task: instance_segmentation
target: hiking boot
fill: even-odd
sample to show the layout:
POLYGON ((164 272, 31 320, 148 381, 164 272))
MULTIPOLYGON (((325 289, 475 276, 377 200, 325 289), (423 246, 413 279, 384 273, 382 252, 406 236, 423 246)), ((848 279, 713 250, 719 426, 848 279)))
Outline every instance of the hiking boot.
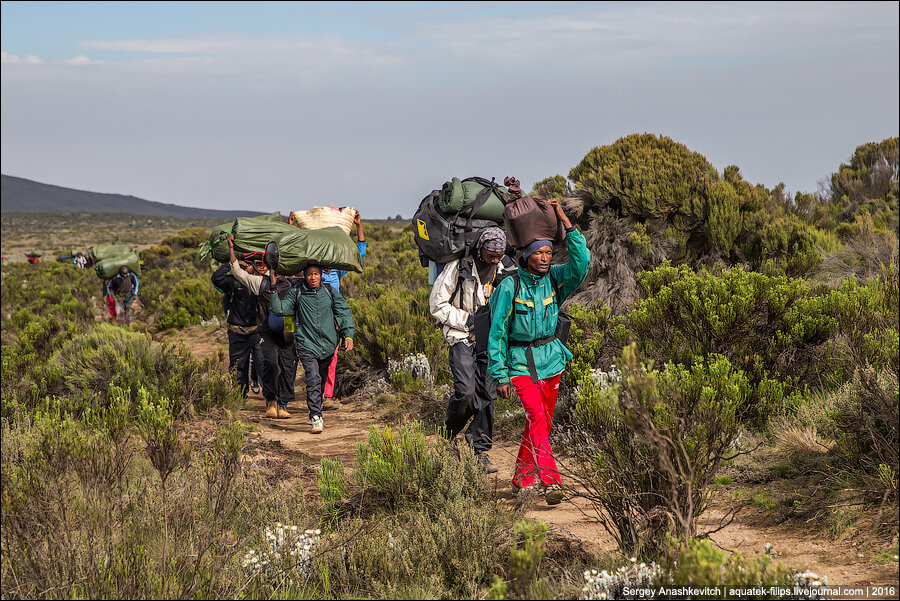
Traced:
POLYGON ((255 394, 259 394, 260 392, 260 387, 258 383, 254 382, 250 384, 250 387, 251 391, 255 394))
POLYGON ((550 484, 545 489, 545 499, 548 505, 556 505, 562 502, 564 496, 560 484, 550 484))
POLYGON ((487 453, 483 452, 477 455, 478 462, 486 474, 498 473, 499 469, 496 465, 492 463, 487 453))
POLYGON ((265 414, 267 418, 272 418, 274 419, 278 417, 276 401, 268 401, 266 410, 265 414))
POLYGON ((322 416, 316 416, 311 419, 311 433, 320 433, 324 430, 324 425, 322 416))
POLYGON ((278 406, 277 409, 277 417, 280 419, 287 419, 291 417, 291 415, 285 408, 278 406))

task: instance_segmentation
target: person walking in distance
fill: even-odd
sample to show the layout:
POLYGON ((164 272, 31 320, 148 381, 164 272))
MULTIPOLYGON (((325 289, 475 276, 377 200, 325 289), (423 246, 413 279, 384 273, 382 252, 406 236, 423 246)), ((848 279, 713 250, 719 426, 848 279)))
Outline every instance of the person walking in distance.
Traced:
POLYGON ((139 279, 127 266, 123 265, 119 270, 118 274, 109 280, 107 287, 107 296, 114 298, 115 318, 118 323, 123 323, 126 325, 130 325, 133 315, 133 305, 134 301, 137 297, 139 289, 139 279))
MULTIPOLYGON (((286 278, 274 277, 274 284, 260 273, 250 273, 240 268, 234 249, 234 234, 228 235, 229 255, 232 275, 252 293, 257 296, 256 324, 261 354, 261 369, 262 391, 266 404, 265 416, 269 418, 286 419, 292 417, 286 408, 294 401, 294 381, 296 376, 297 362, 292 333, 285 331, 284 319, 276 316, 271 312, 270 299, 273 291, 277 294, 286 294, 290 288, 290 283, 286 278)), ((264 265, 260 265, 258 269, 264 273, 268 270, 264 265)))
POLYGON ((497 395, 509 399, 514 388, 526 412, 526 423, 517 458, 513 486, 518 489, 541 485, 548 505, 558 504, 563 499, 559 473, 549 442, 549 435, 559 388, 560 375, 573 355, 556 336, 560 306, 583 282, 590 264, 590 255, 583 235, 573 227, 557 200, 550 200, 557 216, 565 227, 568 262, 551 266, 553 250, 551 240, 538 240, 523 249, 519 264, 518 277, 505 279, 494 292, 491 299, 491 324, 489 340, 489 373, 497 385, 497 395))
POLYGON ((516 268, 513 261, 505 255, 507 240, 504 231, 498 227, 491 227, 484 230, 477 242, 473 258, 458 259, 447 263, 434 283, 430 297, 430 313, 442 327, 445 339, 449 346, 449 361, 455 390, 449 399, 444 427, 446 436, 452 439, 468 425, 464 436, 475 452, 483 469, 489 474, 499 470, 491 461, 488 454, 493 442, 494 402, 496 398, 496 388, 488 373, 488 352, 478 350, 473 332, 476 310, 488 303, 497 283, 516 268))
MULTIPOLYGON (((324 384, 323 393, 323 404, 333 398, 335 384, 339 345, 335 349, 333 360, 328 370, 328 374, 324 384)), ((322 268, 322 282, 331 286, 340 292, 340 281, 347 272, 335 269, 326 269, 322 268)), ((364 258, 366 254, 367 248, 360 214, 358 212, 354 218, 357 234, 357 247, 360 254, 360 259, 364 258)))
MULTIPOLYGON (((323 383, 339 342, 339 335, 343 339, 345 351, 350 352, 353 348, 354 325, 350 307, 339 291, 321 281, 321 266, 310 264, 305 267, 303 280, 282 298, 276 293, 271 294, 271 309, 274 314, 286 317, 293 316, 295 325, 294 338, 297 355, 306 375, 307 402, 312 433, 322 433, 324 426, 322 414, 323 392, 323 383)), ((270 282, 275 283, 275 276, 272 272, 270 282)))

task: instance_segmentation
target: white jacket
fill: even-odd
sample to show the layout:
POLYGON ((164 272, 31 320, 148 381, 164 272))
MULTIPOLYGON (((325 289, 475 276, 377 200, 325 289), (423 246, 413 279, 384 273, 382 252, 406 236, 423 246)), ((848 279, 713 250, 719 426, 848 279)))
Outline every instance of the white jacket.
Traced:
MULTIPOLYGON (((446 264, 434 283, 430 297, 430 313, 442 327, 447 342, 452 345, 462 342, 470 345, 474 343, 469 340, 469 331, 466 324, 470 315, 474 315, 475 311, 486 303, 494 288, 493 283, 482 284, 477 269, 473 266, 474 280, 463 279, 461 288, 451 304, 451 298, 457 290, 460 260, 455 260, 446 264)), ((501 273, 507 273, 516 269, 515 264, 507 260, 508 266, 502 261, 497 266, 494 281, 498 280, 501 273)))

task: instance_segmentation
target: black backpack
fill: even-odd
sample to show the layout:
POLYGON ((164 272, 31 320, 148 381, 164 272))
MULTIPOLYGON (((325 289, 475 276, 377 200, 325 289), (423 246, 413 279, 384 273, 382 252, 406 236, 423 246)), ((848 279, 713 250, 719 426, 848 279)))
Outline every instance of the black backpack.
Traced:
POLYGON ((493 179, 489 181, 483 178, 469 178, 485 186, 468 212, 468 217, 462 217, 459 212, 449 215, 443 213, 438 207, 439 190, 434 190, 422 200, 412 220, 415 241, 422 255, 437 263, 446 263, 470 254, 484 229, 499 225, 493 221, 473 218, 474 214, 479 210, 490 197, 492 192, 501 198, 506 198, 493 179))

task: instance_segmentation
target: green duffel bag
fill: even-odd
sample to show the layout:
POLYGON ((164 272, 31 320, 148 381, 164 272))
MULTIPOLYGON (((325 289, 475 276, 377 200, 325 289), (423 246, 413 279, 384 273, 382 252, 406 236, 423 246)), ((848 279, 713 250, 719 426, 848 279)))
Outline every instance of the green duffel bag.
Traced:
POLYGON ((96 246, 88 249, 88 257, 95 263, 111 257, 118 257, 136 252, 130 245, 118 243, 115 243, 110 245, 96 246))
POLYGON ((473 177, 462 180, 455 178, 443 185, 438 198, 438 207, 445 214, 449 216, 456 215, 468 217, 470 210, 481 193, 490 195, 476 212, 473 218, 493 221, 501 224, 503 220, 504 209, 508 199, 508 189, 484 178, 473 177))
POLYGON ((109 257, 99 261, 94 264, 95 271, 101 279, 106 280, 113 278, 119 271, 122 266, 126 266, 134 273, 140 277, 140 260, 136 252, 121 255, 117 257, 109 257))
POLYGON ((198 255, 201 261, 210 256, 220 263, 227 263, 229 259, 229 248, 227 242, 228 235, 233 233, 235 237, 234 244, 236 257, 242 258, 250 254, 264 252, 267 244, 281 235, 296 231, 295 227, 281 221, 272 220, 268 216, 264 218, 257 217, 251 218, 238 218, 229 223, 218 226, 212 230, 209 241, 201 245, 198 255))
POLYGON ((361 259, 357 243, 339 227, 329 227, 316 230, 304 230, 291 226, 293 231, 279 237, 268 244, 265 253, 266 264, 277 273, 283 275, 295 275, 301 272, 308 264, 313 263, 328 269, 362 272, 361 259))

